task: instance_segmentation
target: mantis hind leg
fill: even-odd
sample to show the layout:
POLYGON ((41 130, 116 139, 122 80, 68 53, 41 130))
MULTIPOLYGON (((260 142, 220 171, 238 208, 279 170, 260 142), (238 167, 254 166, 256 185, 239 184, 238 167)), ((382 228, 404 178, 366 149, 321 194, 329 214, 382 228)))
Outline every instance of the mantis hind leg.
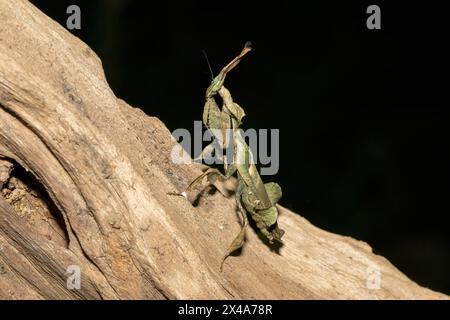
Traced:
POLYGON ((247 213, 242 204, 241 200, 241 196, 244 190, 245 186, 242 180, 239 180, 238 185, 236 189, 236 203, 242 218, 242 226, 240 231, 234 239, 230 245, 222 259, 220 267, 220 271, 222 272, 224 263, 227 257, 232 253, 242 247, 245 241, 245 233, 248 223, 247 213))
POLYGON ((208 185, 213 184, 216 182, 219 177, 224 177, 220 171, 216 169, 212 168, 210 168, 204 172, 192 181, 184 191, 180 193, 168 193, 171 195, 176 195, 183 196, 187 199, 187 194, 193 190, 197 185, 201 184, 203 179, 207 176, 208 185))
MULTIPOLYGON (((201 184, 204 178, 207 178, 208 183, 205 188, 210 185, 216 183, 219 178, 225 180, 231 177, 237 170, 235 165, 231 163, 227 168, 225 175, 222 174, 218 169, 210 168, 204 172, 192 181, 184 191, 180 193, 176 192, 171 192, 167 194, 181 196, 187 198, 189 192, 191 192, 197 185, 201 184)), ((226 196, 226 195, 222 189, 216 187, 219 191, 226 196)))
POLYGON ((187 197, 187 194, 193 190, 197 185, 201 184, 204 178, 207 178, 208 183, 205 188, 210 185, 216 183, 219 178, 225 180, 229 178, 236 172, 236 168, 234 164, 232 164, 227 167, 228 168, 224 176, 218 169, 212 168, 208 169, 192 181, 185 190, 184 192, 179 193, 175 193, 171 192, 170 195, 177 195, 187 197))

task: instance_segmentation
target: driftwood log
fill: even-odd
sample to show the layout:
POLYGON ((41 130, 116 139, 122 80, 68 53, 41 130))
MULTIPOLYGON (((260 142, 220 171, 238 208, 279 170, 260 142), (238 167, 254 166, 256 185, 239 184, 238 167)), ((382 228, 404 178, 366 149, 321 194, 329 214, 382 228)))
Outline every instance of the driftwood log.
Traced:
POLYGON ((0 148, 0 299, 208 299, 435 299, 448 297, 419 286, 409 279, 384 258, 374 254, 366 243, 324 231, 312 225, 299 215, 281 207, 280 225, 285 231, 284 246, 275 252, 260 240, 254 230, 248 231, 247 243, 240 255, 227 258, 222 274, 219 268, 222 255, 240 228, 234 201, 216 193, 203 195, 195 208, 183 197, 167 196, 168 192, 181 190, 202 171, 199 165, 176 165, 171 162, 170 153, 175 142, 167 128, 156 118, 150 117, 116 97, 107 84, 100 60, 90 48, 25 0, 0 0, 0 148), (67 267, 79 266, 81 273, 81 289, 67 289, 67 267), (373 270, 379 270, 379 289, 370 285, 373 270))

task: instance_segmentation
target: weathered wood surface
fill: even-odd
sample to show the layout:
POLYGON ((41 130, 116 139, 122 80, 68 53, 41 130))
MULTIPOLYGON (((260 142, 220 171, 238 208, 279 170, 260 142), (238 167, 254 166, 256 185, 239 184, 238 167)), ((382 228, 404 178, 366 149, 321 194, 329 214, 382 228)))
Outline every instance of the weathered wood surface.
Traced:
POLYGON ((278 254, 270 250, 251 229, 248 233, 247 243, 241 255, 227 258, 223 273, 219 272, 220 259, 239 228, 234 201, 218 194, 204 194, 196 208, 182 197, 167 196, 168 192, 181 190, 201 172, 199 165, 174 165, 169 158, 174 142, 164 124, 117 98, 107 84, 100 60, 90 48, 28 2, 0 0, 0 136, 0 299, 101 299, 173 299, 184 298, 267 299, 432 299, 449 297, 419 286, 404 275, 383 257, 373 254, 369 245, 353 239, 323 231, 293 212, 281 207, 280 225, 285 230, 284 243, 278 254), (79 265, 82 273, 80 290, 67 290, 66 285, 66 270, 69 265, 79 265), (368 268, 380 268, 381 286, 379 290, 367 288, 368 268), (27 172, 41 183, 46 192, 27 185, 27 172))

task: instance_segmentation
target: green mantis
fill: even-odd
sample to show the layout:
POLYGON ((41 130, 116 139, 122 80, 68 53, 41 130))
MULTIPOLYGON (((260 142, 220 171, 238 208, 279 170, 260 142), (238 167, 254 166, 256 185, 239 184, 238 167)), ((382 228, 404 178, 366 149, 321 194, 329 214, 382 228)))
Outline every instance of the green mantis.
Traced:
MULTIPOLYGON (((225 77, 241 60, 251 49, 251 44, 247 42, 240 54, 224 67, 221 71, 212 81, 206 92, 206 100, 203 112, 203 123, 212 133, 214 137, 224 150, 228 148, 233 148, 233 160, 228 164, 226 157, 222 157, 225 174, 211 167, 189 184, 185 192, 179 194, 187 197, 187 193, 206 178, 209 184, 215 184, 218 179, 228 179, 236 174, 237 182, 235 192, 235 198, 242 220, 241 229, 228 248, 222 259, 220 269, 222 270, 225 259, 232 253, 243 246, 245 239, 245 234, 248 223, 247 214, 248 212, 261 233, 272 243, 276 241, 280 242, 284 232, 277 225, 278 211, 276 205, 282 195, 281 187, 276 183, 272 182, 264 184, 253 161, 253 155, 239 128, 245 115, 244 109, 234 102, 229 91, 224 85, 225 77), (219 94, 223 104, 220 110, 215 98, 219 94)), ((202 151, 202 155, 212 152, 212 143, 202 151)))

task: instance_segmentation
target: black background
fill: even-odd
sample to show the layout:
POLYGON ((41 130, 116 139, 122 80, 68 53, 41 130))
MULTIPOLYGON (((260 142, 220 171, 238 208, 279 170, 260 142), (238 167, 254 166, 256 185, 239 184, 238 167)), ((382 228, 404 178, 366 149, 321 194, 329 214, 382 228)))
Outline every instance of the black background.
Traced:
POLYGON ((3 313, 13 313, 18 316, 28 316, 31 309, 35 313, 46 313, 46 319, 60 319, 60 312, 48 312, 48 310, 66 312, 70 310, 70 314, 76 318, 86 317, 87 311, 91 315, 102 317, 113 317, 126 318, 130 316, 130 312, 141 314, 163 315, 171 319, 207 319, 201 315, 181 315, 179 310, 187 305, 191 307, 212 307, 220 312, 214 312, 209 319, 247 318, 252 319, 290 319, 298 317, 299 312, 303 315, 313 314, 318 317, 326 316, 337 317, 342 316, 348 319, 360 319, 362 314, 369 314, 375 318, 383 318, 387 314, 400 314, 406 318, 412 316, 424 318, 429 317, 430 313, 437 314, 444 314, 448 309, 448 301, 368 301, 304 300, 300 301, 284 300, 263 300, 229 301, 213 300, 209 301, 201 300, 157 300, 135 301, 126 300, 118 301, 83 301, 79 300, 45 301, 9 301, 0 301, 0 306, 3 313), (242 309, 251 304, 266 305, 272 305, 273 315, 258 315, 222 314, 225 305, 242 306, 242 309))
POLYGON ((320 228, 364 240, 420 285, 450 294, 450 264, 448 227, 450 179, 448 89, 447 73, 444 67, 449 56, 444 50, 449 35, 443 30, 446 24, 445 10, 436 3, 426 2, 419 4, 403 1, 380 2, 302 1, 200 1, 160 2, 131 0, 113 1, 55 1, 33 0, 36 6, 65 27, 67 18, 66 7, 72 3, 81 7, 82 28, 71 32, 88 44, 102 59, 108 81, 117 96, 150 115, 159 117, 171 131, 177 128, 192 128, 194 120, 201 120, 205 89, 210 81, 209 71, 201 50, 206 50, 215 74, 239 52, 246 40, 251 40, 254 49, 227 78, 227 85, 236 101, 247 111, 243 128, 280 128, 280 172, 273 178, 284 188, 281 204, 300 213, 320 228), (366 9, 372 3, 381 7, 381 30, 368 30, 366 9))

